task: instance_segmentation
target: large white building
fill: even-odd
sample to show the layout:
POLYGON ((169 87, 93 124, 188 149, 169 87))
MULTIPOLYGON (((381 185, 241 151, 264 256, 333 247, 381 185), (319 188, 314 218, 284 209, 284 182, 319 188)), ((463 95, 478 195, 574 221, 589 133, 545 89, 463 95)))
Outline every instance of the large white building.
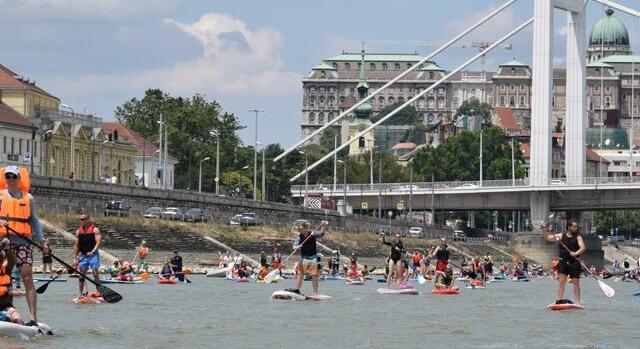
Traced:
POLYGON ((0 167, 4 167, 10 165, 17 165, 29 168, 33 174, 41 174, 41 169, 40 132, 33 126, 31 122, 16 111, 4 103, 0 102, 0 143, 0 167))

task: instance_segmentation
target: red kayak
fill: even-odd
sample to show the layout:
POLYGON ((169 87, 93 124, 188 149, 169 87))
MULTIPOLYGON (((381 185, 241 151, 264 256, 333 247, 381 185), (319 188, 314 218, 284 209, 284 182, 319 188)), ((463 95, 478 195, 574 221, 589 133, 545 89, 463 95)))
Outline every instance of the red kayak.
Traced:
POLYGON ((158 284, 177 284, 178 282, 178 280, 174 278, 159 278, 158 280, 158 284))
POLYGON ((460 291, 457 289, 433 289, 432 294, 437 295, 455 295, 459 294, 460 291))

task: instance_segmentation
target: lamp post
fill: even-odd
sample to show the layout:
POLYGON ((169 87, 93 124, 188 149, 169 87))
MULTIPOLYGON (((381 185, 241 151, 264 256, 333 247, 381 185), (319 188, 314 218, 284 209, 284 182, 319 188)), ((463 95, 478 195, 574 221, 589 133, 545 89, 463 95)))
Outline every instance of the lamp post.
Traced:
POLYGON ((512 135, 511 140, 511 162, 512 180, 512 185, 515 186, 515 162, 514 157, 515 159, 514 152, 514 139, 512 135))
POLYGON ((219 152, 220 140, 220 135, 218 131, 214 130, 210 131, 211 135, 216 137, 216 173, 214 181, 215 181, 215 194, 219 196, 219 183, 220 179, 219 174, 219 160, 220 156, 219 152))
POLYGON ((95 131, 91 136, 91 146, 92 144, 91 151, 91 178, 92 182, 95 182, 95 140, 96 136, 95 131))
POLYGON ((250 112, 254 112, 255 114, 255 119, 254 142, 254 166, 253 191, 253 201, 257 200, 257 149, 256 149, 258 130, 258 114, 259 112, 263 112, 266 110, 262 109, 252 109, 248 111, 250 112))
POLYGON ((261 168, 262 166, 261 173, 261 201, 265 201, 266 196, 266 180, 265 175, 266 171, 265 166, 265 146, 263 146, 261 142, 257 142, 257 145, 262 145, 261 154, 262 152, 262 161, 261 168))
POLYGON ((102 179, 103 176, 103 168, 102 164, 103 152, 103 146, 108 143, 110 143, 110 141, 106 140, 100 144, 100 152, 99 157, 100 155, 99 162, 99 168, 100 166, 99 173, 102 179))
POLYGON ((202 163, 206 161, 210 160, 210 157, 203 158, 205 159, 200 160, 199 167, 199 193, 203 192, 202 191, 202 163))
POLYGON ((42 136, 43 141, 45 144, 45 149, 44 164, 45 168, 44 175, 50 175, 49 172, 49 150, 48 152, 49 144, 49 140, 50 136, 53 132, 53 130, 47 130, 42 136))
MULTIPOLYGON (((298 151, 298 153, 305 156, 305 196, 303 200, 304 205, 306 208, 306 201, 308 190, 308 173, 307 169, 308 165, 308 159, 307 154, 303 151, 298 151)), ((339 162, 342 160, 338 160, 339 162)))
POLYGON ((347 166, 346 161, 340 160, 337 161, 343 164, 343 213, 346 217, 347 213, 346 207, 347 203, 346 201, 347 183, 347 166))
POLYGON ((66 104, 60 104, 61 108, 65 108, 70 110, 72 115, 71 130, 70 148, 71 148, 70 160, 71 164, 71 174, 74 174, 73 175, 70 180, 75 180, 75 113, 73 108, 66 104))

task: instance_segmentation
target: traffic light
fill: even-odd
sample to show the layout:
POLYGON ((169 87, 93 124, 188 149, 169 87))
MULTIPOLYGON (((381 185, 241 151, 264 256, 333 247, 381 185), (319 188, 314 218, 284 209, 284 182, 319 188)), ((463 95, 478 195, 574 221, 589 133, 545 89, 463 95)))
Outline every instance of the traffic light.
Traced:
POLYGON ((359 147, 361 148, 365 148, 365 138, 366 137, 362 136, 360 137, 359 138, 359 147))

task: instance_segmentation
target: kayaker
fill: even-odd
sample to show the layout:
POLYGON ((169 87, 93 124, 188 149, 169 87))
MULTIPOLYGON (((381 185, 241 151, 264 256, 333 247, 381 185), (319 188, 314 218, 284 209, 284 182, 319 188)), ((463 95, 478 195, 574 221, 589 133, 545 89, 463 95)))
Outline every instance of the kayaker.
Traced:
POLYGON ((565 233, 552 233, 546 225, 542 227, 543 235, 547 241, 559 241, 558 286, 556 300, 556 304, 568 303, 569 301, 563 298, 564 294, 567 277, 571 278, 573 286, 575 304, 580 305, 580 276, 582 272, 582 266, 578 258, 583 254, 586 248, 582 235, 578 231, 578 224, 576 219, 568 219, 565 233))
POLYGON ((356 257, 355 252, 352 252, 350 259, 350 266, 354 266, 355 265, 357 269, 357 255, 356 257))
POLYGON ((451 255, 446 242, 446 238, 441 238, 440 243, 429 256, 431 259, 435 256, 437 260, 436 265, 436 273, 434 279, 434 285, 438 283, 439 276, 442 275, 437 273, 437 271, 444 272, 446 271, 449 261, 451 255))
POLYGON ((327 222, 323 221, 318 227, 319 230, 310 231, 309 223, 305 222, 300 223, 298 227, 298 235, 293 244, 294 251, 300 251, 300 261, 298 265, 298 272, 296 282, 296 288, 288 291, 299 293, 305 276, 308 273, 311 277, 314 296, 318 296, 318 279, 317 252, 316 239, 324 237, 324 229, 327 222))
POLYGON ((436 271, 436 279, 440 279, 435 285, 435 289, 447 289, 458 290, 458 287, 454 285, 455 281, 453 270, 451 265, 447 265, 445 271, 436 271))
POLYGON ((337 275, 339 271, 340 259, 339 252, 338 250, 334 250, 333 253, 331 260, 332 260, 332 264, 331 275, 337 275))
POLYGON ((177 250, 173 250, 174 255, 171 261, 173 268, 175 274, 179 281, 183 282, 184 280, 184 274, 182 273, 183 265, 183 261, 177 250))
POLYGON ((162 278, 168 279, 175 275, 174 266, 172 263, 172 259, 168 259, 163 265, 162 269, 161 270, 161 274, 162 278))
POLYGON ((261 251, 260 256, 260 263, 261 267, 263 267, 268 266, 267 259, 266 255, 264 251, 261 251))
POLYGON ((48 253, 43 253, 42 258, 42 269, 43 277, 46 278, 48 274, 49 279, 53 277, 52 270, 52 262, 53 262, 51 254, 52 252, 50 248, 47 252, 48 253))
POLYGON ((258 280, 264 280, 264 279, 268 274, 269 273, 268 266, 262 266, 258 274, 258 280))
POLYGON ((390 242, 386 241, 384 233, 381 233, 382 239, 382 243, 391 247, 390 253, 388 261, 388 268, 387 285, 389 285, 391 281, 391 273, 395 273, 395 279, 398 286, 403 285, 404 283, 404 268, 403 261, 404 247, 399 234, 395 234, 394 241, 390 242))
POLYGON ((86 296, 85 287, 85 281, 87 270, 91 269, 95 281, 99 284, 99 275, 100 261, 99 250, 102 240, 100 230, 90 221, 90 217, 88 213, 82 213, 79 218, 81 222, 81 226, 77 229, 76 234, 77 239, 74 245, 74 263, 78 263, 78 269, 81 274, 79 281, 79 291, 81 296, 86 296))
POLYGON ((117 279, 121 281, 129 281, 133 280, 133 269, 130 263, 122 258, 120 258, 119 262, 120 268, 119 272, 117 276, 117 279))
POLYGON ((142 241, 141 245, 137 248, 137 253, 138 259, 136 267, 138 271, 143 270, 145 271, 143 272, 148 272, 148 264, 146 259, 149 253, 149 247, 148 247, 146 242, 142 241))
POLYGON ((23 237, 32 239, 40 243, 43 252, 48 252, 48 245, 42 232, 39 220, 36 214, 36 204, 32 195, 28 193, 30 187, 28 170, 24 167, 20 168, 16 166, 8 166, 4 168, 4 174, 0 179, 0 218, 0 227, 8 227, 0 230, 0 237, 8 237, 11 243, 12 254, 15 258, 15 264, 19 270, 25 286, 27 302, 30 314, 30 320, 26 325, 37 326, 37 300, 33 278, 33 248, 23 237))
POLYGON ((0 242, 0 321, 12 322, 18 324, 23 324, 23 318, 13 305, 13 297, 11 287, 11 276, 10 274, 15 262, 15 257, 12 252, 10 239, 4 238, 0 242))
POLYGON ((483 258, 484 269, 485 279, 493 275, 493 260, 491 255, 487 254, 485 254, 483 258))
POLYGON ((422 269, 421 266, 421 262, 423 258, 421 253, 417 250, 415 250, 412 257, 412 269, 413 271, 416 275, 421 272, 419 271, 422 269))

